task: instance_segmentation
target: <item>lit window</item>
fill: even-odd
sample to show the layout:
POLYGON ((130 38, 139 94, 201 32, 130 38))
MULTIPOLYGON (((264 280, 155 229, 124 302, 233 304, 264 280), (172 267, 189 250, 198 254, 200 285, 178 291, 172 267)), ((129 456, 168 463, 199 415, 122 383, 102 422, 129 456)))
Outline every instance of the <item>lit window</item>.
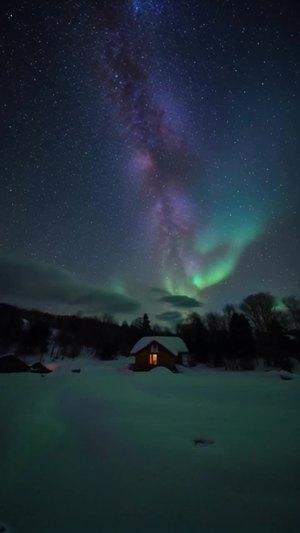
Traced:
POLYGON ((157 365, 157 357, 158 357, 156 353, 154 353, 152 354, 151 352, 150 357, 150 365, 157 365))

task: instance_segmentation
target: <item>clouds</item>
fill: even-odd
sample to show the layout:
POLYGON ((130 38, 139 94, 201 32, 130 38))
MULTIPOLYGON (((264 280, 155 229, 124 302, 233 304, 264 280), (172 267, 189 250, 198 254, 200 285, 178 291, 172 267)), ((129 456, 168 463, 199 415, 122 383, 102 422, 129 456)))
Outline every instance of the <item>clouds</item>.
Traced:
POLYGON ((140 308, 139 302, 119 293, 106 291, 96 286, 82 281, 75 275, 64 269, 54 266, 28 260, 19 260, 14 257, 0 255, 0 290, 2 297, 8 300, 34 304, 38 303, 48 306, 52 304, 66 308, 71 311, 78 310, 88 313, 132 313, 140 308))
POLYGON ((158 287, 151 287, 150 290, 150 292, 155 293, 166 295, 170 294, 168 292, 168 291, 162 288, 158 287))
MULTIPOLYGON (((63 268, 27 259, 20 259, 14 256, 0 255, 0 292, 2 301, 28 306, 36 305, 41 308, 52 309, 56 312, 74 312, 81 311, 87 314, 100 314, 104 313, 119 314, 129 314, 140 310, 141 306, 139 300, 130 297, 123 293, 105 290, 100 287, 82 280, 76 275, 63 268)), ((157 319, 163 322, 174 323, 181 321, 184 312, 202 306, 201 302, 194 298, 184 295, 173 295, 162 288, 153 287, 149 289, 156 302, 170 308, 156 315, 157 319)))
POLYGON ((182 322, 188 314, 192 309, 201 307, 203 303, 194 298, 190 297, 186 295, 173 295, 164 289, 157 287, 150 288, 150 292, 159 296, 158 303, 164 304, 172 308, 155 315, 155 318, 160 321, 170 326, 174 326, 178 323, 182 322))
POLYGON ((163 288, 157 287, 150 287, 150 293, 156 294, 160 297, 157 302, 169 304, 175 307, 184 309, 197 308, 203 306, 203 303, 195 298, 185 295, 172 294, 163 288))
POLYGON ((165 296, 160 297, 159 302, 169 303, 175 307, 182 308, 197 308, 202 306, 203 304, 199 301, 194 298, 189 297, 185 295, 165 295, 165 296))
POLYGON ((181 322, 183 318, 183 316, 180 312, 176 311, 167 311, 156 315, 156 319, 160 320, 160 321, 169 323, 171 324, 181 322))

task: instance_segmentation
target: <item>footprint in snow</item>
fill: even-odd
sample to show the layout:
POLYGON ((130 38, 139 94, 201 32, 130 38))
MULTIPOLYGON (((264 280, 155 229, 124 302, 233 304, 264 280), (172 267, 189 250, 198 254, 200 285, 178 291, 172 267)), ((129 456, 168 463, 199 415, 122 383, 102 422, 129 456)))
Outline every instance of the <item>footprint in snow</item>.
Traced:
POLYGON ((212 444, 216 443, 215 442, 213 439, 209 438, 204 438, 200 437, 202 438, 195 438, 193 439, 194 445, 199 446, 204 446, 212 444))
POLYGON ((12 530, 8 525, 4 523, 0 523, 0 533, 12 533, 12 530))

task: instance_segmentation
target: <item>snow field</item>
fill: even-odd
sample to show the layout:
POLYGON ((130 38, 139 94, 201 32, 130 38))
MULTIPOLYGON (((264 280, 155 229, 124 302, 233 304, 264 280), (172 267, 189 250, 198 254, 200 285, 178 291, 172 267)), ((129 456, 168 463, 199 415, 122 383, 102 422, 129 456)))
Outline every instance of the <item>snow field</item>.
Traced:
POLYGON ((277 372, 227 372, 198 367, 174 374, 161 367, 147 373, 134 373, 127 370, 128 359, 122 358, 112 362, 100 362, 90 359, 60 362, 53 373, 43 378, 38 375, 20 374, 0 375, 0 392, 1 448, 0 523, 6 524, 12 533, 97 533, 146 532, 260 533, 298 532, 300 523, 300 402, 299 398, 300 376, 296 375, 292 381, 282 381, 277 372), (204 446, 194 445, 194 439, 212 439, 214 443, 204 446), (81 374, 71 373, 71 368, 81 367, 81 374))

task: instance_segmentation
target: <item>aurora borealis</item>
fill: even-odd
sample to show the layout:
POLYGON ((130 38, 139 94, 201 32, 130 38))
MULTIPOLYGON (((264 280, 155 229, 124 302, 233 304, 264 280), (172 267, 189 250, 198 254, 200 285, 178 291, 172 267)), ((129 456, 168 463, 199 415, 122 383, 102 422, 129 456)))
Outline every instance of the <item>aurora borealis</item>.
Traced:
POLYGON ((299 36, 299 4, 294 0, 288 6, 282 1, 268 2, 139 0, 78 2, 54 5, 50 2, 36 3, 21 0, 6 5, 1 49, 5 64, 1 110, 1 220, 0 285, 2 300, 45 308, 88 313, 109 312, 128 319, 143 311, 162 324, 170 323, 192 309, 218 310, 227 302, 237 303, 249 293, 267 290, 278 296, 299 292, 299 153, 297 145, 299 66, 296 41, 299 36))

